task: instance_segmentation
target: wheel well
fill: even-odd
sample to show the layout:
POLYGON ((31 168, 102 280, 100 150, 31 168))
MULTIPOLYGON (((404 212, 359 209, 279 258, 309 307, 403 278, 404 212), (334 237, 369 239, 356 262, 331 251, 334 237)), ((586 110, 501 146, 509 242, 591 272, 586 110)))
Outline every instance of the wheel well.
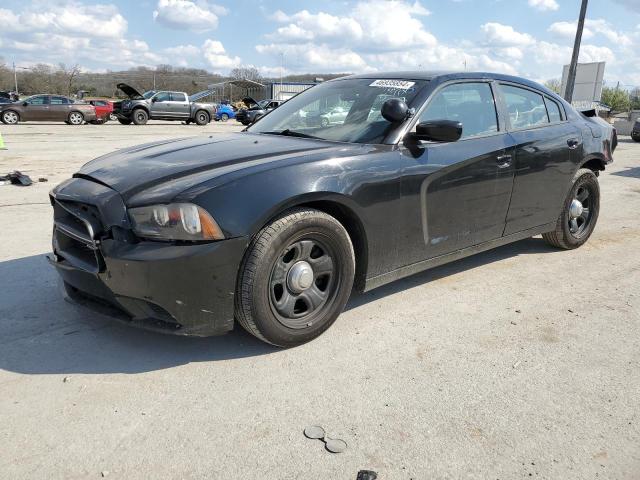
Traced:
POLYGON ((324 212, 334 217, 343 225, 350 237, 354 250, 356 265, 354 283, 354 288, 361 292, 364 288, 368 263, 368 250, 366 234, 361 222, 357 215, 350 209, 339 203, 331 201, 313 201, 295 206, 313 208, 324 212))
POLYGON ((148 114, 149 114, 149 110, 146 107, 142 106, 135 106, 132 111, 133 113, 136 110, 143 110, 148 114))
POLYGON ((598 175, 600 171, 604 171, 605 170, 605 166, 602 160, 601 160, 597 158, 591 158, 582 164, 580 168, 587 168, 591 170, 597 175, 598 175))

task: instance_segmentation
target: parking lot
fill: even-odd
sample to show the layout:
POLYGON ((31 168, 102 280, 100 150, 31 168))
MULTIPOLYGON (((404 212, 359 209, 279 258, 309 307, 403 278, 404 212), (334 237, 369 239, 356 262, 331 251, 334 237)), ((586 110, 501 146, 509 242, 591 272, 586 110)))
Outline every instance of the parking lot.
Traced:
POLYGON ((640 479, 640 173, 640 144, 622 136, 613 164, 600 177, 602 204, 597 230, 583 249, 555 251, 538 236, 404 279, 365 294, 354 295, 337 323, 316 341, 286 351, 267 346, 237 327, 230 335, 212 338, 182 338, 135 330, 66 303, 59 293, 56 274, 47 262, 52 224, 47 192, 90 159, 118 148, 157 140, 241 130, 236 121, 199 127, 152 121, 146 126, 37 124, 1 125, 0 130, 8 149, 0 152, 0 175, 17 168, 37 182, 31 187, 0 186, 0 478, 68 478, 355 479, 359 469, 375 470, 381 479, 499 478, 640 479), (345 453, 331 454, 301 433, 309 425, 322 425, 329 436, 347 441, 345 453))

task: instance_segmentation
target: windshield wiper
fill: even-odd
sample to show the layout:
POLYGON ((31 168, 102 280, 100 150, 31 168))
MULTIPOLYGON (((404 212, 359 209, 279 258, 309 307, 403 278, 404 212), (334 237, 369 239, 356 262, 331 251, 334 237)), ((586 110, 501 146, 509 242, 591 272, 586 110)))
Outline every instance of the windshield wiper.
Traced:
POLYGON ((307 134, 301 132, 293 131, 289 129, 286 129, 282 131, 276 131, 260 132, 264 134, 277 135, 288 136, 304 138, 319 139, 320 137, 315 136, 307 134))

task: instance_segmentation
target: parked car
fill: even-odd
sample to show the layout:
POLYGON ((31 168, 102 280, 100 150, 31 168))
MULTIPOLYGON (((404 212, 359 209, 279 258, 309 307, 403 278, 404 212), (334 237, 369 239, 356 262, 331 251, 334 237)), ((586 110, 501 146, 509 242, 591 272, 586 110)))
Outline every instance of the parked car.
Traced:
POLYGON ((26 121, 63 121, 68 124, 76 125, 80 125, 86 122, 92 122, 97 120, 95 109, 93 106, 84 102, 78 102, 66 97, 57 95, 35 95, 27 98, 23 101, 0 105, 0 118, 4 124, 15 124, 26 121))
POLYGON ((236 120, 246 126, 254 123, 272 110, 278 107, 283 102, 276 100, 267 100, 257 101, 250 97, 246 97, 241 100, 247 108, 239 110, 236 114, 236 120))
POLYGON ((215 121, 220 121, 225 122, 236 117, 236 112, 232 106, 228 104, 219 104, 216 109, 215 115, 214 117, 215 121))
POLYGON ((113 113, 113 102, 106 100, 89 100, 89 103, 95 107, 96 113, 97 118, 96 123, 105 123, 110 120, 113 113))
POLYGON ((636 120, 632 129, 631 134, 632 139, 637 142, 640 142, 640 119, 636 120))
POLYGON ((431 74, 424 71, 350 76, 324 82, 297 95, 243 132, 157 142, 118 151, 93 160, 51 192, 54 220, 52 263, 63 280, 68 297, 94 308, 108 304, 112 315, 137 325, 183 335, 213 335, 232 330, 235 318, 248 332, 271 344, 288 347, 312 340, 332 325, 344 307, 353 288, 366 291, 420 271, 541 233, 549 244, 562 249, 578 248, 588 240, 597 222, 600 205, 598 175, 613 159, 617 133, 607 122, 582 115, 555 93, 536 83, 514 76, 480 73, 431 74), (299 111, 319 111, 334 102, 350 108, 344 124, 301 127, 299 111), (371 114, 371 106, 381 102, 380 117, 371 114))
MULTIPOLYGON (((199 97, 195 96, 190 97, 184 92, 160 91, 148 91, 142 94, 132 87, 123 83, 118 83, 117 88, 126 94, 130 99, 114 103, 114 112, 119 122, 127 125, 132 123, 136 125, 145 125, 149 119, 186 121, 187 123, 194 122, 199 125, 207 125, 215 114, 215 109, 212 104, 198 103, 199 97)), ((201 93, 208 95, 209 91, 201 93)))
POLYGON ((309 115, 307 114, 305 118, 308 126, 320 126, 325 127, 330 125, 343 124, 350 109, 339 105, 338 105, 323 111, 314 112, 314 114, 309 115))

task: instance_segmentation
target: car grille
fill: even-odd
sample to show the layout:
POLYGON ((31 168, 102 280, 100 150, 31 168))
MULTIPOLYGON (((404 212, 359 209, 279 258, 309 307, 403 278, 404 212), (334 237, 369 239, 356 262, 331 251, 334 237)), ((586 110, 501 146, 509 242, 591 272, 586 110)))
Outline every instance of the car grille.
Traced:
POLYGON ((105 266, 104 261, 99 249, 100 242, 99 237, 103 230, 98 211, 96 207, 88 204, 52 199, 54 215, 53 249, 58 261, 62 259, 68 261, 71 265, 91 273, 97 273, 104 270, 105 266))

